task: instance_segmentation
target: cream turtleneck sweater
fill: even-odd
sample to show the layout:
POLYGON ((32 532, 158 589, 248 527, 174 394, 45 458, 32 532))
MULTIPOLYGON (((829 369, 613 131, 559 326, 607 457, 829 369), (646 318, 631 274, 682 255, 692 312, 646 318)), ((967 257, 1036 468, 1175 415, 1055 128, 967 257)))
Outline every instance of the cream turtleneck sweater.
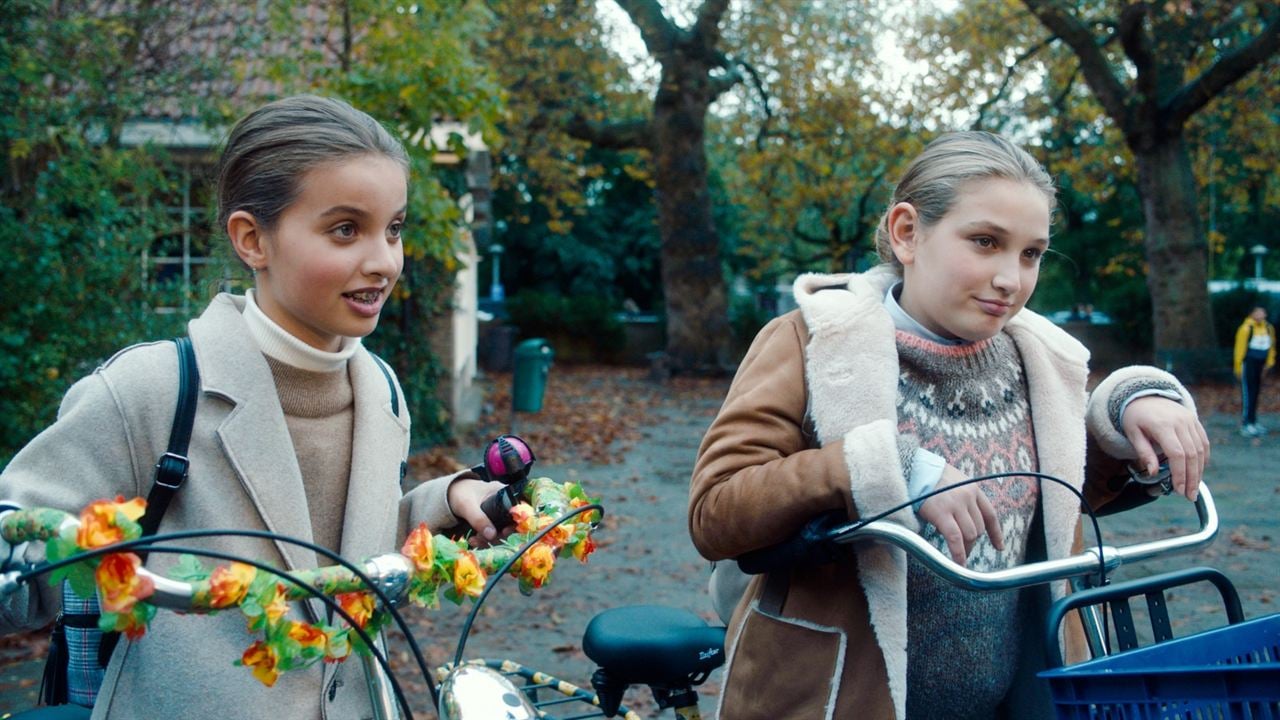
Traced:
POLYGON ((354 421, 354 400, 348 360, 361 346, 360 338, 344 338, 338 352, 327 352, 311 347, 287 332, 263 313, 256 303, 253 289, 246 292, 244 316, 251 334, 265 355, 272 374, 301 473, 315 543, 335 551, 340 549, 350 475, 354 421))

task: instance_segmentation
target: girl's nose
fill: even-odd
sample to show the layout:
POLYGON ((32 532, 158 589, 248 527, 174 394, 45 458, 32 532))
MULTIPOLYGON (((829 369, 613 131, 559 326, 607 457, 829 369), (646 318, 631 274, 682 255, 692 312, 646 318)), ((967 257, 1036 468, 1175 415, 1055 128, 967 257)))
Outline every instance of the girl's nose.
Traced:
POLYGON ((1021 275, 1021 268, 1016 257, 1011 260, 1001 260, 992 279, 992 286, 1000 292, 1010 295, 1015 294, 1020 290, 1022 280, 1021 275))
POLYGON ((378 237, 369 243, 370 248, 365 254, 362 271, 367 275, 383 277, 392 280, 397 279, 403 266, 403 246, 401 242, 390 243, 378 237))

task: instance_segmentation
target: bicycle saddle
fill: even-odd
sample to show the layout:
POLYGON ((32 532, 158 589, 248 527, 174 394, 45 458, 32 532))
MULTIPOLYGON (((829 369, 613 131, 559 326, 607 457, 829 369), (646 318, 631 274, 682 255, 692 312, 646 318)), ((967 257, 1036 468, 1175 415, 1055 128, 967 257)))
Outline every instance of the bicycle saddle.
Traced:
POLYGON ((712 627, 691 611, 661 606, 638 605, 611 609, 596 615, 590 622, 584 634, 583 647, 585 654, 613 679, 629 685, 636 684, 655 686, 686 686, 702 682, 711 671, 723 664, 725 627, 712 627))

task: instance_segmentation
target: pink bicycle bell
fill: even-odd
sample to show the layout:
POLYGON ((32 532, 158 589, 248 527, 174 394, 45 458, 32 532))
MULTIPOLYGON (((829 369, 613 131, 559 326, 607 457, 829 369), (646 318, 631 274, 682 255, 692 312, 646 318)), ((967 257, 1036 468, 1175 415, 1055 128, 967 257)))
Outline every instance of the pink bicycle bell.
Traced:
POLYGON ((514 435, 502 435, 493 440, 485 451, 483 467, 488 480, 511 484, 524 479, 528 474, 535 460, 535 456, 525 441, 514 435))
POLYGON ((520 502, 535 458, 527 443, 515 435, 502 435, 492 441, 485 450, 483 463, 472 469, 486 481, 496 481, 505 486, 481 502, 481 509, 494 525, 500 529, 512 524, 511 509, 520 502))

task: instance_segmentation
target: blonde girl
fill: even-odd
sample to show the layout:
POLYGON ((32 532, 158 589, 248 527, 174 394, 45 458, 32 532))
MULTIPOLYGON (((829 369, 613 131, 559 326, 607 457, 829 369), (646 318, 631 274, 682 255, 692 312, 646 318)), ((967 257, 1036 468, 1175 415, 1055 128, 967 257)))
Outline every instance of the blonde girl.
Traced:
MULTIPOLYGON (((1054 474, 1079 488, 1100 475, 1086 471, 1086 459, 1124 458, 1154 472, 1158 453, 1168 457, 1177 493, 1195 498, 1209 445, 1186 390, 1169 374, 1145 366, 1120 369, 1086 396, 1088 352, 1076 340, 1024 306, 1034 290, 1042 257, 1049 246, 1054 192, 1049 176, 1027 153, 999 136, 969 131, 937 138, 907 167, 877 234, 881 266, 860 275, 803 275, 794 282, 798 309, 771 322, 757 336, 700 448, 691 486, 690 531, 701 554, 716 561, 784 541, 813 517, 836 510, 855 518, 876 513, 967 477, 1022 469, 1054 474)), ((721 597, 729 618, 728 665, 720 712, 723 718, 952 718, 1033 717, 1046 706, 1034 693, 1036 620, 1050 599, 1048 589, 983 595, 951 587, 892 548, 845 549, 836 562, 756 577, 741 597, 721 597)), ((946 492, 893 516, 962 563, 985 571, 1072 552, 1079 518, 1079 502, 1062 488, 1021 477, 946 492)))

